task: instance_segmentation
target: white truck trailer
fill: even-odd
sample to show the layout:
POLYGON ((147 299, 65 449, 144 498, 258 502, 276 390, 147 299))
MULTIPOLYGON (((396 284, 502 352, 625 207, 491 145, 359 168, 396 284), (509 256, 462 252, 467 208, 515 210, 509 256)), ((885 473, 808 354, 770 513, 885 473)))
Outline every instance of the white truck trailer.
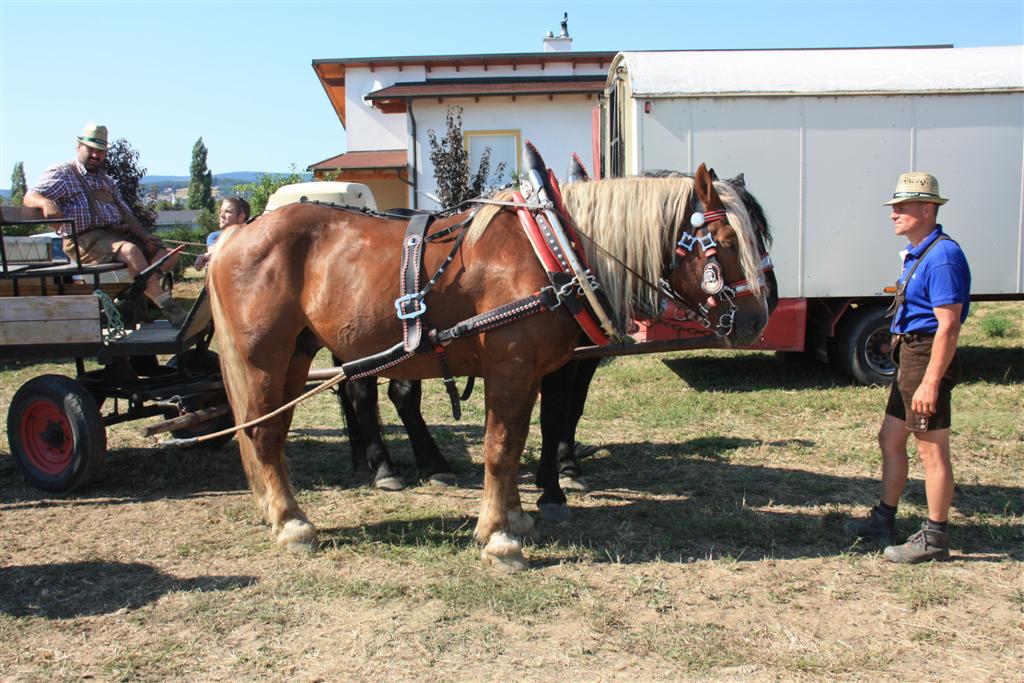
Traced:
MULTIPOLYGON (((931 47, 911 48, 721 51, 622 52, 612 62, 595 129, 595 155, 600 177, 632 175, 655 169, 692 170, 704 161, 724 178, 744 172, 747 187, 762 202, 774 232, 773 256, 782 299, 758 348, 818 354, 867 384, 891 379, 887 326, 883 318, 905 241, 893 234, 886 201, 901 173, 915 169, 935 174, 949 203, 941 208, 939 220, 964 249, 973 271, 972 299, 1024 299, 1024 46, 974 48, 931 47)), ((655 325, 642 331, 646 341, 674 338, 678 328, 655 325)))

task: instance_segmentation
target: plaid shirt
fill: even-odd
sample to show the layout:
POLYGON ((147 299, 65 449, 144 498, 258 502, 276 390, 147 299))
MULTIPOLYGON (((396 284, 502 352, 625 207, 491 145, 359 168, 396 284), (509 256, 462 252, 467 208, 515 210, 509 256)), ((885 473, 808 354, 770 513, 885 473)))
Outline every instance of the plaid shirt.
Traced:
MULTIPOLYGON (((53 166, 45 171, 36 185, 32 190, 55 202, 66 217, 74 220, 76 231, 80 234, 96 227, 104 227, 122 223, 122 216, 119 205, 127 211, 129 210, 119 192, 113 179, 101 170, 95 173, 88 173, 83 165, 76 160, 53 166), (88 198, 72 166, 77 166, 83 177, 86 186, 90 191, 105 190, 111 193, 116 202, 106 202, 96 199, 95 203, 98 216, 95 225, 90 212, 88 198)), ((61 223, 58 227, 58 232, 63 235, 70 234, 70 226, 61 223)))

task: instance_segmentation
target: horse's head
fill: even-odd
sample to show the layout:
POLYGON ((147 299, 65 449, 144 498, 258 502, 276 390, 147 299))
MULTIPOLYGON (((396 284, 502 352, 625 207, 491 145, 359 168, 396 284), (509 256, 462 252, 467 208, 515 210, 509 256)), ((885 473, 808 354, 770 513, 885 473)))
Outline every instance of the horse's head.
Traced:
POLYGON ((769 314, 775 310, 779 300, 777 280, 769 253, 772 237, 766 214, 760 203, 746 188, 744 174, 740 172, 737 176, 723 181, 728 189, 736 193, 746 209, 753 224, 756 240, 766 290, 766 298, 769 314))
POLYGON ((749 344, 756 341, 767 323, 769 311, 767 289, 762 283, 760 258, 756 232, 748 213, 739 198, 720 195, 710 174, 702 163, 694 177, 694 189, 698 201, 687 213, 689 221, 677 228, 675 253, 666 279, 674 296, 728 343, 749 344))

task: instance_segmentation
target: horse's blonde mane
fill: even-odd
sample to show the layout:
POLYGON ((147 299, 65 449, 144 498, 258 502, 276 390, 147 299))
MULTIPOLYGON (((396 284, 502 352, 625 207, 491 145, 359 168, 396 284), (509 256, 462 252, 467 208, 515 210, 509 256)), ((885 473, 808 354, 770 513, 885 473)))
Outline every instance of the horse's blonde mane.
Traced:
MULTIPOLYGON (((580 234, 587 258, 613 309, 614 322, 621 330, 638 309, 649 314, 659 311, 662 297, 658 287, 667 254, 671 254, 679 227, 686 222, 696 182, 690 177, 655 178, 633 177, 628 178, 566 184, 562 189, 565 206, 580 234)), ((760 261, 752 222, 739 196, 726 182, 715 182, 715 188, 725 206, 730 224, 736 233, 742 270, 755 294, 759 294, 760 261)), ((484 205, 474 219, 467 237, 467 244, 475 242, 503 206, 484 205)), ((495 199, 511 201, 511 193, 501 193, 495 199)))

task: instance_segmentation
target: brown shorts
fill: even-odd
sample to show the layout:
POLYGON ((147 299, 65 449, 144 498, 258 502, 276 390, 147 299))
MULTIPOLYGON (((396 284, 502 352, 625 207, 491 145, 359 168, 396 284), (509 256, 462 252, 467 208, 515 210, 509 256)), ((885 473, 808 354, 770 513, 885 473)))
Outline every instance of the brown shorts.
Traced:
POLYGON ((933 335, 924 335, 910 333, 903 335, 894 335, 892 343, 892 357, 897 366, 897 376, 892 385, 885 413, 905 422, 908 430, 916 432, 922 432, 949 428, 951 423, 951 391, 960 378, 960 367, 959 354, 955 353, 940 382, 935 415, 928 416, 920 415, 909 411, 914 393, 922 381, 930 359, 933 339, 933 335))
MULTIPOLYGON (((146 249, 141 247, 139 241, 131 235, 127 225, 119 225, 105 228, 92 229, 78 234, 78 240, 82 264, 97 264, 118 261, 117 254, 119 249, 125 244, 133 244, 142 248, 143 253, 147 254, 146 249)), ((63 248, 65 253, 69 258, 74 259, 74 242, 71 237, 65 236, 63 240, 63 248)))

